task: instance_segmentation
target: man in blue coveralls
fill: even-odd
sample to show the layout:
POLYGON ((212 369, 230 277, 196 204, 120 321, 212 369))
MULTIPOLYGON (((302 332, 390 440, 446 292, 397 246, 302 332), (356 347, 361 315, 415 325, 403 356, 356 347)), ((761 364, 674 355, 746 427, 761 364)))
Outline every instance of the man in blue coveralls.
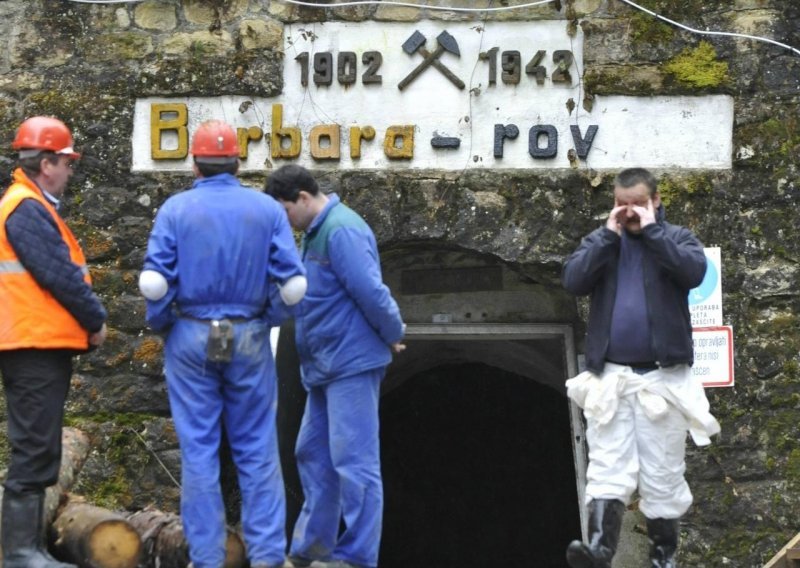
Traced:
POLYGON ((191 189, 170 197, 158 211, 149 242, 139 286, 147 300, 147 321, 154 330, 167 332, 165 351, 165 371, 172 414, 181 449, 182 465, 181 513, 193 568, 222 568, 225 558, 225 515, 219 480, 220 467, 218 454, 223 423, 238 473, 242 499, 242 527, 252 568, 269 568, 283 566, 286 546, 284 489, 278 454, 275 421, 277 402, 275 374, 269 339, 270 325, 268 311, 279 301, 291 306, 301 300, 306 288, 305 274, 285 213, 273 198, 241 185, 237 178, 239 150, 235 130, 221 121, 202 123, 192 138, 193 170, 197 178, 191 189))
POLYGON ((382 281, 376 238, 364 219, 339 201, 337 194, 324 195, 309 172, 300 166, 288 165, 277 169, 267 181, 267 192, 283 204, 292 226, 305 232, 302 249, 303 262, 308 273, 308 293, 295 309, 297 346, 307 401, 295 450, 305 501, 294 529, 289 558, 295 567, 328 568, 372 568, 377 566, 382 524, 383 494, 380 466, 378 409, 380 384, 393 353, 402 352, 404 327, 397 304, 382 281))

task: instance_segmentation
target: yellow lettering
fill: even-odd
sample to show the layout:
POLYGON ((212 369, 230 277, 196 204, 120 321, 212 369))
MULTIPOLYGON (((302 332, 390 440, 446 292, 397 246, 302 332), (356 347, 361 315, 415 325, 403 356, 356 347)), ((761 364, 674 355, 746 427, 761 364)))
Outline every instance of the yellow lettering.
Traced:
POLYGON ((152 103, 151 108, 151 156, 153 160, 172 159, 185 159, 189 150, 187 124, 188 116, 187 105, 183 103, 152 103), (163 149, 161 145, 163 131, 172 131, 176 132, 178 140, 177 148, 171 150, 163 149), (176 115, 170 118, 164 118, 164 114, 176 115))
POLYGON ((237 141, 239 148, 239 158, 243 160, 247 159, 248 155, 249 145, 250 141, 257 141, 262 139, 263 135, 263 131, 260 127, 254 126, 247 128, 237 128, 237 141))
POLYGON ((355 126, 350 127, 350 158, 357 159, 361 157, 361 140, 370 140, 374 139, 376 132, 372 126, 366 126, 362 128, 355 126))
POLYGON ((319 125, 312 128, 309 135, 310 150, 312 158, 319 160, 336 160, 340 159, 340 126, 335 125, 319 125), (325 147, 322 146, 322 140, 327 140, 329 144, 325 147))
POLYGON ((295 158, 299 156, 301 149, 301 134, 299 127, 288 127, 284 128, 282 125, 283 113, 283 104, 272 104, 271 154, 272 158, 295 158), (288 148, 283 148, 282 142, 287 136, 290 140, 290 144, 288 148))
POLYGON ((414 135, 415 125, 404 125, 400 126, 396 125, 387 128, 386 135, 384 142, 384 151, 387 157, 391 159, 412 159, 414 147, 414 135), (399 139, 400 145, 397 144, 399 139))

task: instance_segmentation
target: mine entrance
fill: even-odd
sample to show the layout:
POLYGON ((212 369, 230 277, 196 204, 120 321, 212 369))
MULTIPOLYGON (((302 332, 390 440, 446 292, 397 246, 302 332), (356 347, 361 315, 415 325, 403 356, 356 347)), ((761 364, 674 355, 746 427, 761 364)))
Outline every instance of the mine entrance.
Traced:
POLYGON ((566 398, 562 383, 575 372, 571 327, 555 325, 418 325, 409 326, 407 338, 409 358, 398 357, 388 370, 381 400, 381 437, 385 500, 384 528, 379 567, 438 566, 482 567, 489 565, 563 566, 566 543, 582 534, 575 462, 585 459, 575 451, 574 422, 576 418, 566 398))

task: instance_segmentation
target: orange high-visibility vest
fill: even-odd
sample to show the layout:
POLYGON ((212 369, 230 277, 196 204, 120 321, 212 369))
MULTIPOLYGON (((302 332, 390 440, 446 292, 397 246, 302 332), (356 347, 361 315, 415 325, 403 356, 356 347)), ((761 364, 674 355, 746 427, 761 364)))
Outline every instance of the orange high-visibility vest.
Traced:
POLYGON ((91 284, 84 255, 76 239, 55 209, 47 200, 35 184, 21 169, 15 169, 12 183, 0 201, 0 351, 30 348, 87 350, 89 332, 46 290, 42 288, 20 262, 9 242, 6 232, 6 221, 24 199, 35 199, 51 214, 70 253, 71 260, 83 270, 85 282, 91 284))

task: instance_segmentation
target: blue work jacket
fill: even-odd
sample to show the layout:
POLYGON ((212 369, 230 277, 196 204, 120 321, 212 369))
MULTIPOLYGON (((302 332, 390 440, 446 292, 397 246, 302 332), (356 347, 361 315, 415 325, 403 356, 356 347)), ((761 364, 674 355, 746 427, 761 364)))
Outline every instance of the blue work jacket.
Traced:
POLYGON ((190 189, 170 197, 158 211, 148 243, 144 269, 157 271, 165 277, 169 285, 167 295, 159 301, 147 301, 147 321, 152 328, 160 330, 170 326, 176 318, 175 307, 180 314, 202 319, 220 319, 224 317, 255 318, 265 317, 272 301, 278 301, 275 284, 282 284, 292 276, 305 274, 285 212, 272 197, 242 185, 234 175, 220 174, 206 178, 198 178, 190 189))
POLYGON ((386 366, 391 360, 391 344, 400 341, 403 336, 403 324, 399 309, 388 288, 382 280, 377 244, 373 233, 365 221, 355 212, 340 202, 337 194, 330 194, 328 203, 307 229, 303 241, 302 256, 308 279, 308 289, 304 298, 296 307, 296 341, 302 367, 303 383, 307 387, 323 384, 368 370, 386 366))

